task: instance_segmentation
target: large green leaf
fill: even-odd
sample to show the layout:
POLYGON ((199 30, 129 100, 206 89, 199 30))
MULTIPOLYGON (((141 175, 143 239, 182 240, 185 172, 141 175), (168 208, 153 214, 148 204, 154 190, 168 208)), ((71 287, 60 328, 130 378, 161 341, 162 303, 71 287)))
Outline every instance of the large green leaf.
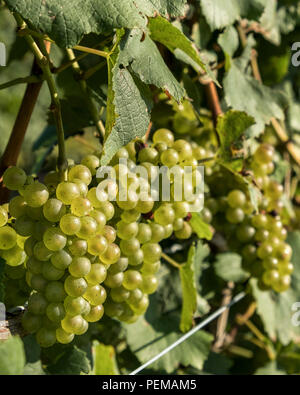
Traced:
MULTIPOLYGON (((127 326, 127 340, 132 350, 141 363, 145 363, 176 341, 183 335, 176 330, 179 326, 179 315, 174 313, 163 315, 157 312, 153 302, 145 318, 142 317, 134 324, 127 326)), ((199 331, 194 335, 168 353, 150 366, 152 369, 171 373, 181 365, 186 366, 191 366, 201 370, 205 361, 209 354, 213 336, 203 331, 199 331)))
POLYGON ((233 253, 224 253, 217 255, 217 259, 214 265, 216 273, 221 278, 226 281, 243 282, 249 277, 249 273, 246 272, 242 267, 242 259, 240 255, 233 253))
POLYGON ((95 341, 93 345, 93 356, 94 364, 93 375, 118 375, 119 373, 118 368, 116 363, 115 352, 114 347, 105 345, 96 341, 95 341))
POLYGON ((213 231, 211 226, 204 222, 200 214, 198 213, 193 213, 190 221, 190 225, 191 225, 194 231, 200 239, 202 239, 211 240, 213 236, 213 231))
POLYGON ((86 353, 75 346, 68 346, 64 351, 57 361, 49 366, 48 366, 47 370, 50 374, 61 375, 78 375, 83 373, 88 374, 90 371, 91 367, 88 359, 86 353))
POLYGON ((220 29, 232 24, 239 18, 240 12, 239 4, 239 0, 226 0, 226 4, 223 0, 199 0, 202 8, 202 12, 206 19, 212 30, 220 29))
POLYGON ((23 344, 19 337, 11 337, 4 342, 0 342, 0 375, 22 375, 24 370, 25 362, 25 354, 23 344))
POLYGON ((162 15, 179 15, 184 11, 184 7, 186 0, 80 0, 42 0, 7 0, 6 2, 11 10, 19 13, 25 19, 31 23, 33 27, 47 34, 52 38, 62 47, 71 47, 75 45, 79 42, 83 35, 91 33, 95 33, 99 34, 108 32, 112 32, 114 28, 146 28, 147 22, 147 17, 154 16, 158 13, 162 15))
POLYGON ((255 123, 255 120, 244 112, 234 111, 230 111, 223 115, 218 118, 217 130, 220 140, 221 145, 219 154, 220 154, 222 160, 227 161, 232 160, 234 156, 234 152, 240 149, 242 145, 242 139, 245 135, 246 130, 255 123))
POLYGON ((272 340, 278 339, 282 344, 287 345, 292 340, 299 336, 300 330, 300 326, 293 326, 292 317, 294 313, 292 307, 295 303, 300 301, 300 264, 299 260, 300 248, 300 232, 294 232, 289 235, 288 241, 293 249, 293 256, 292 260, 295 268, 292 278, 291 289, 281 294, 276 294, 272 292, 261 291, 258 286, 257 280, 253 279, 251 281, 251 285, 254 296, 257 302, 257 310, 264 325, 266 331, 272 340))
POLYGON ((182 307, 180 327, 181 331, 186 332, 192 327, 193 323, 193 317, 196 311, 197 307, 197 293, 196 286, 195 269, 196 247, 193 245, 190 249, 188 255, 188 259, 186 263, 180 267, 180 273, 182 292, 183 303, 182 307))

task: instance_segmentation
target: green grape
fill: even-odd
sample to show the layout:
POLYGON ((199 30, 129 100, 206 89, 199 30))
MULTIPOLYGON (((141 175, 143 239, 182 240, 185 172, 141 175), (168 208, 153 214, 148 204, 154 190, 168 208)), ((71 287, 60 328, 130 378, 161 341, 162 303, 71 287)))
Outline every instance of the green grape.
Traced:
POLYGON ((174 136, 172 132, 170 130, 166 129, 159 129, 154 133, 153 138, 153 142, 156 143, 163 143, 167 144, 168 147, 172 147, 174 143, 174 136))
POLYGON ((118 262, 113 265, 110 266, 108 270, 109 274, 117 274, 120 272, 124 272, 128 267, 129 263, 129 259, 126 257, 121 257, 118 261, 118 262))
POLYGON ((142 280, 143 282, 142 276, 138 271, 134 270, 127 270, 124 274, 123 285, 127 290, 131 290, 130 291, 140 287, 142 284, 142 280))
POLYGON ((277 270, 279 266, 279 262, 277 258, 271 257, 267 257, 263 262, 263 267, 267 270, 277 270))
POLYGON ((55 227, 56 228, 48 228, 44 234, 43 236, 43 240, 46 247, 50 250, 55 252, 61 250, 66 246, 67 240, 66 236, 64 234, 60 229, 55 227))
POLYGON ((154 216, 154 220, 159 224, 165 226, 174 222, 175 218, 175 212, 170 204, 163 204, 155 211, 154 216))
POLYGON ((135 238, 133 238, 129 240, 121 240, 120 245, 121 250, 124 255, 128 257, 132 255, 140 249, 140 245, 139 241, 135 238))
POLYGON ((179 159, 181 162, 192 157, 193 153, 192 148, 190 144, 184 140, 176 140, 172 148, 177 151, 179 155, 179 159))
POLYGON ((152 237, 152 233, 151 226, 147 224, 141 223, 139 224, 138 225, 138 232, 136 236, 136 237, 142 245, 150 241, 152 237))
POLYGON ((254 227, 246 225, 242 225, 237 228, 237 234, 236 232, 237 238, 237 239, 243 243, 250 242, 256 234, 256 231, 254 227))
POLYGON ((99 263, 95 263, 91 265, 91 269, 89 272, 85 277, 86 280, 89 286, 92 285, 92 286, 95 285, 100 284, 104 282, 107 276, 107 270, 105 266, 99 263))
POLYGON ((268 221, 268 220, 267 216, 263 214, 261 214, 254 216, 252 219, 252 224, 255 228, 259 229, 263 228, 263 229, 267 227, 268 221))
POLYGON ((92 210, 92 207, 93 209, 91 202, 86 198, 82 197, 78 197, 74 199, 71 204, 71 213, 79 217, 87 216, 92 210))
POLYGON ((269 286, 271 286, 275 283, 273 282, 277 282, 280 276, 278 271, 276 270, 266 270, 268 271, 264 272, 262 279, 265 284, 269 286))
POLYGON ((135 290, 130 291, 130 295, 128 299, 128 303, 131 305, 137 305, 142 299, 144 295, 142 291, 138 288, 134 289, 135 290))
POLYGON ((117 317, 119 318, 123 313, 125 309, 126 305, 125 303, 115 303, 111 301, 107 301, 105 305, 105 313, 108 317, 113 318, 117 317))
POLYGON ((37 315, 41 315, 45 314, 48 303, 45 297, 40 293, 34 293, 29 297, 28 304, 28 311, 33 314, 37 315))
POLYGON ((217 214, 219 210, 219 204, 218 200, 213 198, 210 198, 206 200, 206 206, 210 211, 213 215, 217 214))
POLYGON ((240 208, 229 208, 226 212, 226 218, 229 223, 236 224, 241 223, 244 221, 245 217, 244 211, 240 208))
POLYGON ((68 248, 70 252, 73 256, 84 256, 87 252, 88 246, 88 242, 85 240, 75 238, 77 239, 73 239, 68 246, 68 248))
POLYGON ((96 235, 88 240, 88 252, 93 255, 101 255, 105 253, 106 250, 107 252, 108 247, 108 243, 107 239, 103 236, 99 235, 96 235))
POLYGON ((43 262, 50 260, 51 257, 53 253, 53 251, 49 250, 42 241, 38 242, 37 242, 34 247, 34 257, 43 262))
POLYGON ((85 292, 88 286, 87 281, 83 278, 76 278, 70 275, 66 278, 64 286, 66 291, 69 296, 75 297, 82 296, 85 292))
POLYGON ((161 262, 159 261, 152 263, 144 263, 142 267, 141 272, 146 275, 147 274, 151 275, 152 274, 156 274, 159 270, 161 266, 161 262))
POLYGON ((182 229, 184 226, 184 222, 183 218, 179 218, 175 219, 175 220, 173 224, 173 229, 171 230, 177 231, 182 230, 182 229))
POLYGON ((22 188, 26 182, 27 178, 26 173, 21 169, 17 167, 10 167, 4 172, 3 177, 3 182, 7 189, 11 190, 16 191, 22 188))
POLYGON ((290 261, 289 263, 283 262, 282 264, 282 262, 278 265, 279 271, 281 276, 286 275, 291 275, 294 271, 294 266, 290 261))
POLYGON ((115 288, 111 290, 110 296, 113 301, 117 303, 121 303, 127 301, 130 295, 130 292, 126 289, 123 287, 118 287, 120 288, 115 288))
POLYGON ((99 200, 97 194, 97 188, 95 187, 89 190, 87 194, 87 197, 92 204, 94 208, 98 209, 102 207, 102 203, 105 203, 99 200))
POLYGON ((48 285, 48 281, 40 274, 33 274, 30 281, 31 285, 32 288, 36 291, 42 293, 44 293, 47 285, 48 285))
POLYGON ((96 306, 92 306, 90 311, 89 313, 84 315, 83 317, 87 322, 91 322, 91 323, 100 321, 104 314, 104 309, 103 305, 98 305, 96 306))
POLYGON ((269 196, 272 200, 276 200, 280 198, 281 198, 284 193, 284 187, 280 184, 273 180, 271 180, 266 190, 266 196, 269 196))
POLYGON ((98 225, 97 231, 103 231, 105 229, 106 223, 106 218, 104 214, 100 211, 96 210, 92 210, 88 215, 95 219, 98 225))
POLYGON ((143 295, 142 299, 141 299, 138 303, 130 305, 136 314, 141 315, 145 313, 148 308, 149 304, 149 300, 147 295, 143 295))
POLYGON ((257 253, 258 257, 263 260, 264 260, 273 254, 273 249, 272 245, 267 242, 265 242, 258 248, 257 253))
POLYGON ((106 225, 105 225, 102 232, 103 236, 107 239, 108 243, 110 244, 115 242, 117 236, 117 232, 116 231, 112 226, 106 225))
POLYGON ((22 279, 25 275, 26 272, 25 269, 24 265, 17 266, 15 267, 6 265, 5 270, 5 274, 11 279, 15 280, 22 279))
POLYGON ((56 329, 60 327, 60 323, 51 321, 47 316, 46 314, 42 319, 42 327, 43 327, 49 330, 53 330, 56 331, 56 329))
POLYGON ((0 249, 3 250, 8 250, 12 248, 16 245, 17 239, 17 235, 14 229, 7 225, 6 225, 0 228, 0 249))
POLYGON ((0 206, 0 227, 2 227, 7 224, 8 220, 8 214, 6 210, 5 210, 3 206, 0 206))
POLYGON ((144 262, 150 263, 154 263, 160 260, 162 252, 160 245, 155 243, 147 243, 143 245, 142 248, 144 255, 144 262))
POLYGON ((291 260, 293 253, 293 251, 290 245, 283 242, 279 242, 281 243, 277 246, 276 254, 277 258, 281 261, 288 262, 291 260))
POLYGON ((109 244, 106 250, 103 254, 101 254, 100 258, 102 262, 108 265, 115 264, 120 258, 121 253, 120 249, 118 245, 114 243, 110 244, 109 244))
POLYGON ((28 259, 26 263, 27 268, 31 273, 36 274, 42 274, 43 262, 38 260, 37 258, 33 256, 28 259))
POLYGON ((14 227, 17 233, 22 236, 27 237, 32 235, 34 230, 34 221, 33 221, 26 215, 25 215, 16 219, 15 224, 14 222, 14 227))
POLYGON ((12 217, 17 218, 22 216, 26 214, 26 210, 27 204, 25 200, 22 196, 17 196, 10 200, 9 205, 9 212, 12 217))
POLYGON ((128 261, 129 265, 132 266, 138 266, 143 263, 144 258, 144 254, 142 250, 140 249, 133 254, 134 255, 129 256, 128 261))
POLYGON ((280 276, 278 280, 272 284, 273 289, 277 292, 280 293, 287 291, 290 288, 291 284, 291 276, 289 275, 283 275, 285 276, 280 276))
POLYGON ((50 302, 54 302, 56 303, 61 302, 65 299, 66 295, 64 288, 64 286, 61 282, 55 281, 48 283, 45 290, 45 296, 49 303, 50 302))
POLYGON ((259 228, 255 235, 255 240, 261 242, 267 241, 268 240, 270 236, 270 232, 268 230, 264 229, 261 228, 260 230, 259 228))
POLYGON ((100 211, 103 212, 106 217, 107 222, 108 221, 110 220, 114 217, 115 213, 115 210, 114 205, 110 202, 106 201, 108 202, 101 202, 101 203, 98 208, 99 208, 100 211))
POLYGON ((69 236, 74 235, 80 231, 81 225, 81 220, 77 216, 70 214, 65 214, 60 220, 60 228, 64 234, 69 235, 69 236))
POLYGON ((36 335, 36 338, 39 345, 45 348, 48 348, 52 346, 56 343, 56 334, 55 330, 51 330, 46 328, 42 328, 40 329, 39 329, 36 335))
POLYGON ((98 225, 95 219, 91 217, 87 216, 83 217, 81 217, 81 226, 80 230, 76 234, 79 238, 88 239, 92 237, 96 234, 98 226, 98 225))
POLYGON ((146 147, 148 148, 144 148, 138 152, 138 160, 140 163, 147 162, 154 164, 156 164, 157 163, 159 159, 159 155, 158 151, 153 148, 146 147))
POLYGON ((158 279, 153 275, 143 275, 143 280, 141 285, 140 288, 142 292, 148 295, 151 294, 155 293, 158 287, 158 279))
POLYGON ((68 182, 63 182, 59 184, 58 185, 56 191, 56 197, 60 200, 66 205, 70 205, 74 199, 80 196, 80 191, 79 187, 76 183, 68 182))
POLYGON ((112 273, 109 272, 104 283, 106 286, 113 289, 113 288, 117 288, 121 286, 123 282, 124 278, 124 272, 112 273))
POLYGON ((93 285, 95 286, 88 287, 86 291, 83 296, 92 306, 100 305, 104 303, 106 299, 107 296, 105 288, 100 285, 93 285))
POLYGON ((79 180, 83 181, 86 185, 89 185, 90 184, 92 180, 92 176, 90 171, 89 168, 83 165, 76 165, 69 170, 68 176, 68 180, 72 182, 75 180, 79 180))
POLYGON ((22 318, 22 325, 25 330, 28 334, 32 334, 37 332, 41 327, 42 325, 42 321, 41 316, 32 314, 27 311, 26 311, 22 318))
POLYGON ((136 222, 128 223, 123 221, 119 221, 117 224, 117 234, 120 239, 125 240, 129 240, 133 238, 137 235, 139 228, 138 222, 137 224, 136 222))
POLYGON ((66 208, 60 200, 53 198, 47 201, 43 207, 43 212, 44 216, 48 221, 53 222, 59 222, 61 218, 65 215, 66 211, 66 208))
POLYGON ((165 227, 157 223, 152 223, 150 224, 151 230, 151 234, 152 234, 150 242, 153 243, 158 243, 164 239, 165 237, 165 227))
POLYGON ((243 208, 245 205, 247 201, 246 195, 241 191, 239 190, 232 190, 228 196, 228 200, 227 200, 230 207, 234 209, 239 208, 243 208))
POLYGON ((33 182, 35 183, 26 186, 24 190, 24 198, 28 206, 35 208, 42 207, 47 201, 49 197, 49 192, 46 186, 45 185, 38 182, 33 182))
POLYGON ((90 171, 93 176, 97 175, 96 174, 96 170, 100 167, 100 160, 97 156, 93 155, 87 155, 82 159, 81 164, 87 167, 90 171))
POLYGON ((57 269, 55 266, 53 266, 51 262, 44 262, 42 265, 42 274, 45 279, 49 281, 56 281, 60 279, 64 276, 64 270, 57 269))
POLYGON ((175 234, 176 238, 185 240, 190 238, 192 235, 193 231, 191 226, 188 222, 184 222, 183 227, 181 230, 175 232, 175 234))
POLYGON ((83 318, 82 324, 81 328, 77 331, 76 335, 82 335, 86 333, 88 329, 88 322, 83 318))
POLYGON ((178 152, 174 149, 170 148, 172 149, 167 149, 167 150, 162 152, 160 160, 163 165, 168 167, 170 168, 177 165, 179 161, 180 158, 178 152))
POLYGON ((123 200, 120 200, 120 196, 118 195, 117 199, 116 199, 118 207, 123 210, 131 210, 135 208, 136 208, 138 201, 138 197, 136 193, 136 192, 129 190, 126 196, 122 197, 123 200))
POLYGON ((208 224, 210 224, 212 221, 213 220, 213 216, 211 212, 208 208, 203 208, 201 215, 204 222, 208 224))
POLYGON ((74 298, 74 297, 67 296, 65 300, 64 301, 64 306, 66 313, 70 316, 74 316, 83 314, 85 312, 86 306, 87 301, 82 297, 81 296, 77 297, 74 298))
POLYGON ((26 254, 22 248, 21 248, 17 245, 15 245, 15 246, 8 250, 4 250, 2 253, 2 257, 6 262, 6 264, 12 267, 16 267, 21 265, 25 262, 26 258, 26 254))
POLYGON ((268 164, 268 163, 273 161, 275 152, 274 148, 271 145, 267 144, 262 144, 256 151, 254 155, 254 159, 257 163, 262 164, 268 164))
POLYGON ((66 332, 70 334, 76 334, 80 333, 83 325, 84 321, 83 317, 81 315, 71 316, 67 314, 61 323, 62 327, 62 329, 66 332))
POLYGON ((49 320, 55 323, 60 323, 61 320, 65 317, 66 313, 64 307, 65 306, 61 303, 51 303, 47 306, 46 313, 49 320))
MULTIPOLYGON (((129 223, 136 222, 140 219, 141 215, 139 211, 137 209, 133 209, 133 210, 124 211, 121 215, 121 219, 125 222, 129 223)), ((137 206, 138 208, 140 201, 137 206)))
POLYGON ((185 218, 189 214, 190 208, 189 204, 186 202, 174 202, 173 207, 175 214, 175 218, 185 218))
POLYGON ((58 269, 63 270, 67 269, 70 265, 72 261, 72 258, 70 254, 65 250, 60 250, 52 255, 51 258, 51 262, 54 267, 58 269))
POLYGON ((70 266, 69 265, 69 270, 70 274, 74 277, 78 277, 78 278, 87 276, 89 273, 91 269, 91 263, 89 259, 85 257, 74 257, 70 266))
POLYGON ((66 344, 68 344, 72 342, 74 338, 74 334, 70 333, 68 333, 61 328, 57 328, 56 331, 56 336, 57 342, 58 342, 65 345, 66 344))
POLYGON ((138 201, 136 208, 137 211, 142 214, 146 214, 151 212, 154 206, 154 202, 151 196, 142 196, 142 199, 138 201))

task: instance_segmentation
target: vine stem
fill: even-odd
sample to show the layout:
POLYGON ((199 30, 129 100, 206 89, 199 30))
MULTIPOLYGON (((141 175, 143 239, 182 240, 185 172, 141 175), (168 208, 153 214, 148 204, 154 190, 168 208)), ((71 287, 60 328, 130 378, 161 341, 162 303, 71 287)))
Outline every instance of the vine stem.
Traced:
POLYGON ((32 84, 41 82, 43 80, 39 77, 34 75, 32 75, 22 78, 18 78, 10 81, 3 84, 0 84, 0 90, 3 90, 16 85, 25 84, 32 84))
MULTIPOLYGON (((65 170, 67 169, 67 163, 65 145, 64 136, 64 132, 62 116, 61 111, 61 106, 58 93, 53 75, 51 71, 50 64, 50 60, 48 54, 44 48, 44 53, 39 47, 31 35, 27 34, 24 37, 35 56, 38 64, 42 71, 50 92, 52 102, 50 108, 53 113, 57 131, 58 149, 59 153, 58 154, 57 166, 62 178, 64 177, 65 170)), ((15 13, 14 12, 14 16, 18 25, 20 29, 27 29, 27 24, 23 20, 19 14, 15 13)))
MULTIPOLYGON (((272 126, 282 143, 286 144, 286 148, 290 155, 300 167, 300 151, 290 139, 288 134, 284 127, 280 123, 277 119, 273 117, 271 121, 272 126)), ((263 83, 258 64, 257 57, 258 57, 257 52, 253 49, 251 53, 251 66, 254 78, 259 82, 263 83)), ((237 26, 238 31, 241 41, 243 47, 245 48, 247 44, 247 36, 244 29, 241 25, 237 26)))
POLYGON ((105 135, 105 128, 99 116, 99 114, 94 102, 93 101, 89 94, 89 89, 87 84, 85 80, 80 78, 82 76, 82 72, 79 63, 73 59, 76 59, 74 52, 72 49, 67 49, 67 54, 70 60, 70 61, 74 61, 72 64, 73 71, 76 76, 78 76, 78 81, 82 91, 84 94, 88 108, 92 117, 100 137, 100 141, 102 145, 103 144, 105 135))
POLYGON ((216 86, 214 82, 210 81, 209 83, 205 84, 205 89, 208 100, 208 103, 213 115, 214 126, 216 127, 217 125, 219 115, 223 115, 223 111, 222 111, 218 94, 216 86))
POLYGON ((177 269, 181 269, 181 265, 177 262, 168 256, 167 254, 163 253, 161 254, 163 255, 161 255, 164 260, 169 263, 173 266, 177 268, 177 269))
POLYGON ((93 54, 98 56, 103 57, 107 59, 109 56, 109 54, 107 52, 83 46, 78 45, 73 48, 73 49, 79 51, 88 53, 93 54))

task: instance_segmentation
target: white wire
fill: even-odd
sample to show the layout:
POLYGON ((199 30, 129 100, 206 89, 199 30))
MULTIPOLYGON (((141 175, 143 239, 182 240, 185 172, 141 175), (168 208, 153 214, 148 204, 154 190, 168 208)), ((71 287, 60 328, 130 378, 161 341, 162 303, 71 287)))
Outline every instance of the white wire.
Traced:
POLYGON ((130 375, 135 375, 137 374, 156 361, 166 354, 193 335, 198 331, 203 328, 219 316, 225 311, 232 306, 237 303, 244 298, 246 294, 242 292, 235 296, 229 304, 224 306, 220 308, 199 324, 180 338, 175 342, 169 346, 164 350, 147 362, 129 374, 130 375))

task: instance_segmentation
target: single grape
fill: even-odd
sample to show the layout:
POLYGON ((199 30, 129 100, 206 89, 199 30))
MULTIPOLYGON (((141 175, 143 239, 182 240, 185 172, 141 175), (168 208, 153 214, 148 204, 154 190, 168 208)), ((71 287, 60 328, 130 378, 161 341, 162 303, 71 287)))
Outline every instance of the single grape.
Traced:
POLYGON ((80 231, 81 225, 81 220, 77 216, 70 214, 65 214, 60 220, 60 228, 64 234, 65 233, 67 235, 74 235, 80 231))
POLYGON ((54 227, 55 228, 48 228, 44 234, 43 236, 43 240, 46 247, 47 248, 52 251, 57 251, 61 250, 66 246, 67 240, 67 239, 64 233, 58 228, 54 227))
POLYGON ((74 338, 74 334, 70 333, 68 333, 61 328, 57 328, 59 329, 56 329, 56 338, 59 343, 64 344, 68 344, 72 342, 74 338))
POLYGON ((157 223, 152 223, 150 224, 151 230, 151 234, 152 234, 150 242, 153 243, 158 243, 164 239, 165 237, 165 227, 157 223))
POLYGON ((128 299, 128 303, 132 305, 137 305, 142 299, 144 295, 142 291, 138 288, 134 289, 135 290, 130 291, 130 295, 128 299))
POLYGON ((136 236, 136 237, 142 245, 150 241, 152 237, 152 231, 150 225, 144 223, 140 223, 139 225, 138 223, 138 232, 136 236))
POLYGON ((275 152, 274 147, 268 144, 262 144, 256 151, 254 155, 254 160, 260 164, 268 164, 268 163, 273 161, 275 152))
POLYGON ((109 274, 116 274, 120 272, 124 272, 128 267, 129 263, 129 259, 126 257, 121 257, 118 261, 118 262, 113 265, 110 266, 108 270, 109 274))
POLYGON ((33 314, 27 311, 26 311, 22 318, 22 325, 26 332, 30 334, 36 333, 41 327, 42 325, 42 321, 41 316, 33 314))
POLYGON ((27 204, 25 200, 22 196, 17 196, 10 200, 9 205, 9 212, 12 217, 17 218, 22 216, 26 214, 26 210, 27 204))
POLYGON ((130 292, 126 289, 123 287, 118 287, 120 288, 115 288, 111 290, 110 296, 113 301, 117 303, 121 303, 127 301, 130 295, 130 292))
POLYGON ((102 231, 105 229, 106 223, 106 218, 104 214, 101 211, 93 209, 88 215, 95 219, 98 225, 97 231, 102 231))
POLYGON ((53 346, 56 342, 56 334, 55 330, 51 330, 46 328, 42 328, 40 329, 39 329, 36 335, 36 338, 39 345, 45 348, 47 348, 53 346))
POLYGON ((33 314, 37 315, 41 315, 45 314, 48 303, 45 297, 40 293, 34 293, 29 297, 28 304, 28 311, 33 314))
POLYGON ((152 294, 157 291, 158 285, 158 279, 153 275, 143 275, 143 280, 141 285, 140 288, 143 293, 148 294, 146 295, 152 294))
MULTIPOLYGON (((122 212, 121 217, 121 219, 125 222, 129 223, 136 222, 140 219, 141 215, 139 211, 136 209, 132 209, 134 210, 130 210, 122 212)), ((138 205, 137 206, 138 208, 138 205)))
POLYGON ((64 286, 61 282, 55 281, 51 281, 46 287, 45 292, 45 296, 49 303, 50 302, 54 302, 56 303, 61 302, 65 299, 66 295, 64 288, 64 286))
POLYGON ((64 318, 66 313, 64 307, 65 306, 61 303, 51 303, 47 306, 46 313, 48 318, 52 321, 56 323, 60 323, 60 321, 64 318))
POLYGON ((82 181, 77 179, 74 179, 73 182, 78 186, 80 194, 80 197, 85 198, 87 197, 88 191, 89 190, 87 185, 82 181))
POLYGON ((240 190, 234 190, 229 193, 228 198, 227 200, 230 207, 234 209, 238 208, 242 208, 245 206, 247 199, 245 194, 240 190))
POLYGON ((69 265, 69 270, 70 274, 74 277, 78 277, 78 278, 87 276, 89 273, 91 269, 91 263, 89 259, 85 257, 74 257, 70 266, 69 265))
POLYGON ((240 208, 229 208, 226 213, 226 218, 229 223, 235 224, 242 223, 244 220, 245 216, 244 211, 240 208))
POLYGON ((71 204, 71 213, 79 217, 87 216, 92 210, 92 205, 88 198, 78 197, 74 199, 71 204))
POLYGON ((154 206, 154 202, 151 196, 145 195, 147 196, 144 196, 142 195, 136 206, 136 211, 137 211, 142 214, 146 214, 151 212, 154 206))
POLYGON ((70 245, 69 243, 68 248, 70 252, 73 256, 84 256, 87 252, 88 247, 88 243, 87 240, 80 239, 74 238, 76 239, 71 240, 70 245))
POLYGON ((43 213, 46 219, 51 222, 59 222, 61 218, 65 215, 66 211, 66 207, 65 206, 60 200, 53 198, 47 201, 43 207, 43 213))
POLYGON ((170 204, 162 204, 154 213, 154 220, 159 224, 165 226, 174 222, 175 218, 175 212, 170 204))
POLYGON ((128 262, 130 266, 138 266, 143 263, 144 258, 144 254, 142 250, 140 249, 137 251, 132 255, 128 257, 128 262))
POLYGON ((100 321, 104 314, 104 309, 103 305, 98 305, 96 306, 92 306, 90 312, 87 314, 83 315, 83 318, 88 322, 96 322, 100 321))
POLYGON ((51 258, 51 262, 54 267, 58 269, 63 270, 67 269, 70 265, 72 261, 72 256, 65 250, 60 250, 52 255, 51 258))
POLYGON ((85 217, 81 217, 81 225, 80 229, 76 234, 79 238, 88 239, 92 237, 96 234, 98 226, 98 225, 95 219, 89 216, 83 216, 85 217))
POLYGON ((93 155, 89 154, 91 155, 87 155, 82 159, 81 164, 87 167, 90 171, 93 176, 97 175, 96 174, 96 170, 100 167, 100 160, 97 156, 93 155))
POLYGON ((180 231, 175 231, 175 234, 176 238, 184 240, 189 239, 192 235, 193 231, 191 226, 188 222, 184 222, 183 225, 182 229, 178 230, 180 231))
POLYGON ((153 142, 156 143, 165 143, 168 147, 172 147, 174 143, 174 136, 172 132, 170 130, 166 129, 159 129, 154 133, 153 138, 153 142))
POLYGON ((88 167, 83 165, 76 165, 69 170, 68 177, 69 181, 73 182, 74 180, 78 179, 82 181, 87 185, 89 185, 90 184, 92 180, 92 176, 90 171, 88 167))
POLYGON ((3 250, 8 250, 12 248, 16 245, 17 239, 17 235, 14 229, 7 225, 6 225, 0 228, 0 249, 3 250))
POLYGON ((162 164, 170 168, 177 165, 179 161, 180 158, 178 152, 174 149, 170 148, 172 149, 167 149, 167 150, 162 152, 160 159, 162 164))
POLYGON ((188 214, 190 210, 190 207, 188 203, 186 202, 176 202, 173 204, 173 208, 175 213, 175 218, 183 218, 187 217, 188 214))
POLYGON ((70 334, 76 334, 80 333, 83 325, 84 320, 82 316, 81 315, 71 316, 67 314, 61 323, 62 327, 62 329, 66 332, 70 334))
POLYGON ((4 250, 2 253, 2 257, 6 262, 6 264, 12 267, 16 267, 21 265, 25 262, 26 258, 26 254, 22 248, 21 248, 17 245, 15 245, 15 246, 8 250, 4 250))
POLYGON ((144 262, 151 263, 149 264, 154 263, 160 260, 162 252, 160 245, 155 243, 147 243, 143 245, 142 248, 144 255, 144 262))
POLYGON ((140 287, 142 284, 143 280, 142 276, 138 271, 134 270, 129 270, 124 273, 123 287, 124 286, 127 290, 131 290, 130 291, 140 287))
POLYGON ((94 286, 88 287, 86 291, 83 296, 92 306, 100 305, 104 303, 106 299, 107 296, 105 288, 100 285, 96 285, 94 286))
POLYGON ((133 238, 129 240, 121 240, 120 245, 121 250, 124 255, 128 257, 132 255, 137 252, 140 248, 140 244, 138 240, 135 238, 133 238))
POLYGON ((140 163, 147 162, 155 164, 157 163, 159 159, 159 155, 158 151, 153 148, 147 147, 139 151, 138 158, 138 160, 140 163))
POLYGON ((114 243, 110 244, 109 244, 106 250, 100 257, 101 261, 107 265, 111 265, 117 263, 120 258, 121 253, 120 249, 118 245, 114 243))
POLYGON ((24 185, 27 179, 26 173, 21 169, 17 167, 10 167, 4 172, 3 177, 3 182, 7 189, 11 190, 16 191, 22 188, 24 185))
POLYGON ((55 266, 53 266, 51 262, 44 262, 42 265, 42 274, 45 279, 49 281, 56 281, 60 279, 64 276, 64 270, 57 269, 55 266))
POLYGON ((82 296, 85 292, 88 286, 87 281, 83 278, 77 278, 70 275, 66 278, 64 286, 66 291, 69 296, 75 297, 82 296))
POLYGON ((112 273, 109 272, 104 283, 107 287, 112 288, 117 288, 121 286, 123 282, 124 278, 124 272, 112 273))
POLYGON ((145 313, 148 308, 149 304, 149 300, 147 295, 143 295, 142 299, 137 303, 136 304, 132 304, 131 306, 133 310, 136 314, 141 315, 145 313))
POLYGON ((192 148, 190 144, 184 140, 176 140, 172 148, 178 152, 180 161, 184 161, 185 159, 189 159, 193 154, 192 148))
POLYGON ((45 185, 38 182, 33 182, 35 183, 26 186, 24 190, 24 198, 28 206, 36 208, 38 207, 42 207, 47 201, 49 197, 49 192, 46 186, 45 185))
POLYGON ((57 186, 56 193, 57 198, 63 202, 65 204, 70 205, 74 199, 80 196, 80 190, 77 184, 76 183, 68 182, 62 182, 57 186))
POLYGON ((142 267, 141 272, 146 275, 149 274, 149 275, 154 274, 156 274, 159 270, 161 266, 161 262, 159 261, 152 263, 147 263, 145 262, 142 267))
POLYGON ((125 240, 129 240, 133 238, 137 235, 139 228, 138 222, 137 224, 136 222, 128 223, 123 221, 119 221, 117 224, 117 234, 120 239, 125 240))
POLYGON ((86 281, 87 281, 89 286, 92 285, 92 286, 95 285, 100 284, 104 282, 107 276, 107 271, 106 267, 102 264, 98 263, 95 263, 91 265, 91 269, 89 273, 85 276, 86 281))
POLYGON ((112 226, 106 225, 105 225, 102 232, 103 236, 107 239, 108 243, 110 244, 115 242, 117 236, 117 232, 116 231, 112 226))
POLYGON ((101 255, 105 253, 106 250, 107 252, 108 247, 108 243, 107 239, 103 236, 99 235, 96 235, 88 240, 88 252, 93 255, 101 255))
POLYGON ((30 281, 31 285, 32 288, 36 291, 42 293, 44 293, 48 284, 48 281, 40 274, 33 274, 30 281))

